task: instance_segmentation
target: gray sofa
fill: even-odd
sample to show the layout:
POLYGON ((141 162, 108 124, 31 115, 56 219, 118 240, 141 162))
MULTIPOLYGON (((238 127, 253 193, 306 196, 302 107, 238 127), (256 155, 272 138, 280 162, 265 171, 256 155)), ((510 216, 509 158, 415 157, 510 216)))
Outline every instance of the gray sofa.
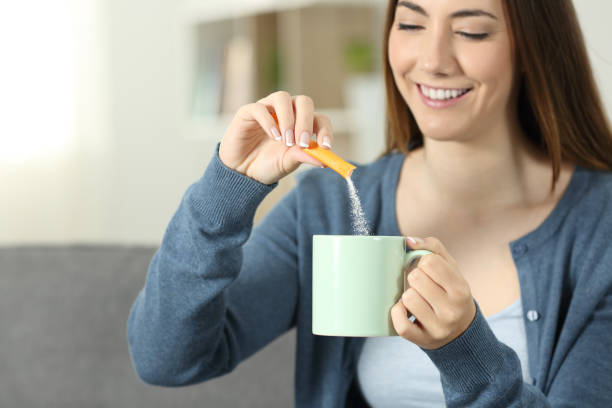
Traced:
POLYGON ((30 247, 0 248, 0 407, 14 408, 49 407, 130 407, 293 407, 293 381, 295 332, 289 332, 242 364, 231 374, 205 383, 183 388, 166 388, 150 386, 142 382, 132 369, 126 342, 126 321, 131 304, 144 282, 148 265, 156 249, 139 247, 78 246, 74 247, 30 247))

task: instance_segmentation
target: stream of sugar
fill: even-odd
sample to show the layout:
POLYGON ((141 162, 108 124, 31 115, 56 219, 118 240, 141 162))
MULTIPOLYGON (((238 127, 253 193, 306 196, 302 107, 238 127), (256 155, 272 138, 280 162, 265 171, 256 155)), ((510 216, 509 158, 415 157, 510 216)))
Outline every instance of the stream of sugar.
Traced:
POLYGON ((354 235, 371 235, 369 228, 359 197, 358 192, 350 176, 346 178, 348 190, 351 206, 351 218, 354 235))

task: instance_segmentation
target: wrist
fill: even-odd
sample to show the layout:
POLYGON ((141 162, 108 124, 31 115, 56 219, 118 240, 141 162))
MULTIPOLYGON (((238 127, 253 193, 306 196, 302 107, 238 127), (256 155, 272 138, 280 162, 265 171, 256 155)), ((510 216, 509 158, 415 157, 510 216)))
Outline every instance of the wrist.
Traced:
POLYGON ((476 389, 492 382, 496 374, 502 367, 504 363, 504 351, 503 346, 497 339, 488 324, 477 303, 474 301, 476 312, 473 320, 466 330, 455 339, 444 346, 433 350, 424 350, 440 372, 443 383, 464 391, 476 389))

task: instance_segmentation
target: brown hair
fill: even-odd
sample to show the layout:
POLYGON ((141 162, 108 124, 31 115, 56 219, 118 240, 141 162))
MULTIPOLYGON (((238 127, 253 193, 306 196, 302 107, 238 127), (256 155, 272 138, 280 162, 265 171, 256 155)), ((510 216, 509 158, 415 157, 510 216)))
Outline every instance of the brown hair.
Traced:
MULTIPOLYGON (((512 38, 516 47, 517 65, 522 71, 519 83, 518 106, 519 121, 526 136, 550 158, 553 172, 552 189, 558 180, 562 160, 568 160, 576 164, 593 169, 612 170, 612 132, 594 78, 576 13, 571 0, 502 0, 512 31, 512 38)), ((388 37, 393 24, 397 0, 390 0, 388 4, 383 41, 383 71, 386 90, 387 115, 386 134, 386 148, 383 155, 398 150, 407 154, 415 146, 422 144, 422 134, 411 112, 397 89, 389 63, 388 48, 388 37)))

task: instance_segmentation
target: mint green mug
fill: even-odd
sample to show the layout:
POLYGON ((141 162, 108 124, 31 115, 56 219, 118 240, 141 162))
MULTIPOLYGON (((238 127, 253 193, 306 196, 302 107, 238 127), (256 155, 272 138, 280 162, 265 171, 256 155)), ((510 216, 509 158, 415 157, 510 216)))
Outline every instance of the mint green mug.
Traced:
POLYGON ((415 260, 432 252, 424 250, 414 250, 406 253, 406 238, 401 236, 329 235, 313 235, 312 321, 312 332, 316 335, 368 337, 383 336, 397 336, 390 315, 390 310, 407 288, 406 276, 415 260))

